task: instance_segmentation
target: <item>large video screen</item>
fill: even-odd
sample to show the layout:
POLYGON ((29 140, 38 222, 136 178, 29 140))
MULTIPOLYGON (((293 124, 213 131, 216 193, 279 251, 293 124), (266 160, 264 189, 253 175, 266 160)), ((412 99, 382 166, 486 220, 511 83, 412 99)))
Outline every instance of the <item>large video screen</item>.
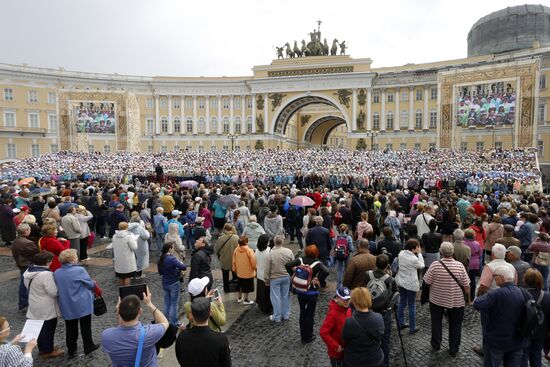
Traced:
POLYGON ((115 133, 116 122, 115 111, 115 103, 109 102, 82 102, 75 106, 76 121, 78 133, 90 133, 113 134, 115 133))
POLYGON ((468 86, 461 86, 458 88, 456 109, 457 113, 457 126, 468 127, 466 128, 476 127, 493 126, 498 127, 500 126, 513 125, 515 120, 516 106, 516 97, 515 82, 496 82, 494 83, 483 84, 468 86))

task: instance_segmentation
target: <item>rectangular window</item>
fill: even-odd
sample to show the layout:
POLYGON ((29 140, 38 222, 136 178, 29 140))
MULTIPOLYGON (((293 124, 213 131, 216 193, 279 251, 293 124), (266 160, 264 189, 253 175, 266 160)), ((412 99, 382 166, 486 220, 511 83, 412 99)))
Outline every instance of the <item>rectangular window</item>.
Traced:
POLYGON ((54 92, 48 92, 48 101, 47 103, 52 105, 55 104, 56 104, 56 93, 54 92))
POLYGON ((376 143, 374 145, 373 143, 372 150, 377 151, 379 150, 379 145, 380 144, 376 143))
POLYGON ((391 103, 392 102, 394 101, 394 93, 392 92, 388 92, 387 95, 387 102, 391 103))
POLYGON ((15 112, 4 112, 4 126, 7 127, 15 127, 16 123, 16 116, 15 112))
POLYGON ((217 98, 210 98, 210 109, 213 110, 217 110, 217 102, 218 102, 217 98))
POLYGON ((165 153, 166 152, 168 151, 168 147, 166 145, 162 145, 161 148, 161 152, 165 153))
POLYGON ((154 149, 155 148, 151 145, 148 145, 148 148, 147 149, 149 153, 152 153, 154 149))
POLYGON ((542 158, 544 154, 544 141, 542 140, 537 140, 537 153, 539 158, 542 158))
POLYGON ((378 92, 375 92, 373 95, 373 103, 379 103, 380 101, 380 96, 378 92))
POLYGON ((33 113, 28 113, 28 117, 29 127, 32 128, 39 128, 39 114, 35 112, 31 112, 33 113))
POLYGON ((541 89, 545 89, 546 87, 546 79, 547 79, 545 74, 544 74, 540 76, 539 87, 541 89))
POLYGON ((484 149, 484 143, 483 141, 479 141, 477 142, 476 143, 476 150, 479 151, 484 149))
POLYGON ((407 89, 402 89, 401 92, 401 101, 406 101, 408 100, 408 96, 409 94, 407 89))
POLYGON ((162 109, 166 109, 167 107, 167 99, 165 98, 160 98, 160 108, 162 109))
POLYGON ((379 114, 375 113, 373 116, 373 129, 374 129, 378 130, 380 127, 380 119, 379 114))
POLYGON ((187 111, 188 111, 193 108, 193 99, 191 98, 186 98, 186 107, 187 111))
POLYGON ((110 154, 111 150, 111 146, 109 145, 104 145, 104 153, 106 154, 110 154))
POLYGON ((437 100, 438 95, 438 91, 437 88, 431 88, 430 92, 430 96, 431 100, 437 100))
POLYGON ((15 159, 17 155, 16 146, 16 145, 12 143, 8 143, 7 146, 7 157, 13 159, 15 159))
POLYGON ((147 98, 146 103, 146 108, 149 109, 153 109, 154 107, 154 102, 153 98, 147 98))
POLYGON ((88 145, 88 152, 90 153, 94 153, 95 151, 95 146, 93 144, 89 144, 91 145, 88 145))
POLYGON ((31 144, 31 156, 34 157, 38 157, 40 154, 40 146, 37 144, 31 144))
POLYGON ((186 132, 189 133, 193 133, 193 122, 192 118, 188 118, 186 121, 186 132))
POLYGON ((421 149, 421 143, 415 143, 414 146, 414 150, 416 151, 420 151, 421 149))
POLYGON ((545 123, 546 119, 546 104, 540 104, 539 107, 539 112, 538 121, 541 125, 545 123))
POLYGON ((430 128, 436 128, 437 126, 437 112, 435 111, 431 111, 430 114, 430 128))
POLYGON ((417 111, 415 117, 415 129, 422 129, 422 124, 423 116, 421 111, 417 111))
POLYGON ((12 101, 14 100, 14 96, 13 89, 9 88, 5 88, 4 91, 4 100, 7 101, 12 101))
POLYGON ((230 105, 229 98, 223 98, 223 109, 229 109, 230 105))
POLYGON ((234 108, 237 110, 241 109, 241 99, 242 98, 238 97, 234 99, 234 108))
POLYGON ((228 151, 229 149, 230 148, 226 145, 224 145, 223 148, 224 151, 228 151))
POLYGON ((387 116, 386 124, 386 128, 389 130, 393 130, 394 128, 394 121, 393 114, 389 113, 387 116))
POLYGON ((204 109, 205 107, 205 99, 203 98, 199 98, 198 101, 198 108, 200 109, 204 109))
POLYGON ((54 114, 48 114, 48 129, 51 131, 57 131, 57 127, 58 123, 57 120, 57 116, 54 114))
POLYGON ((423 98, 423 93, 422 89, 417 89, 416 92, 416 101, 421 101, 423 98))
POLYGON ((468 150, 468 143, 466 142, 461 142, 461 152, 462 150, 464 152, 468 150))
POLYGON ((400 150, 403 151, 407 149, 407 144, 405 143, 400 143, 400 150))
POLYGON ((53 153, 57 153, 59 150, 58 144, 51 144, 50 147, 50 152, 53 153))
POLYGON ((38 95, 37 91, 29 91, 28 94, 28 102, 31 103, 37 103, 38 101, 38 95))
POLYGON ((179 119, 175 119, 174 122, 174 132, 176 133, 180 133, 181 131, 181 123, 179 119))
POLYGON ((146 122, 146 131, 149 135, 150 134, 154 133, 155 127, 154 120, 152 119, 147 119, 146 122))
POLYGON ((240 147, 241 146, 237 145, 234 147, 235 151, 239 152, 240 151, 240 147))
POLYGON ((500 141, 496 141, 494 144, 495 149, 502 149, 502 142, 500 141))
POLYGON ((252 108, 252 99, 251 97, 247 97, 246 99, 247 103, 247 108, 250 109, 252 108))
POLYGON ((174 98, 173 101, 173 108, 176 109, 180 109, 180 99, 178 98, 174 98))

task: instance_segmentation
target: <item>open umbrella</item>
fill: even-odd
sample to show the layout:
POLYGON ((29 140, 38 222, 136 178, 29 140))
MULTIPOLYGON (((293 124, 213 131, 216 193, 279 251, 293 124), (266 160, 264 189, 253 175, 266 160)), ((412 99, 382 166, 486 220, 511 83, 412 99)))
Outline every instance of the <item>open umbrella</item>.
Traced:
POLYGON ((315 203, 312 199, 306 196, 302 195, 297 195, 299 196, 296 196, 290 200, 290 204, 301 207, 313 206, 315 203))
POLYGON ((34 177, 27 177, 29 178, 25 178, 18 181, 18 185, 20 186, 25 185, 29 185, 35 181, 34 177))
POLYGON ((49 193, 52 191, 51 188, 36 188, 30 191, 31 195, 40 195, 44 194, 49 193))
POLYGON ((198 182, 194 180, 188 180, 180 182, 180 186, 188 188, 190 188, 198 186, 198 182))
POLYGON ((223 196, 216 200, 216 202, 217 202, 224 207, 229 207, 233 205, 237 205, 240 201, 240 197, 236 195, 232 194, 228 195, 223 196))

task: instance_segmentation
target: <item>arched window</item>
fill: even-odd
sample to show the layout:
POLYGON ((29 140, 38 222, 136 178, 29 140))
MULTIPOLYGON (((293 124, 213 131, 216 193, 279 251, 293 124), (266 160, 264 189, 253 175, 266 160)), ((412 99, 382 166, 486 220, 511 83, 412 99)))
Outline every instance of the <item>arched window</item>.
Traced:
POLYGON ((176 133, 180 133, 181 131, 181 122, 179 117, 175 117, 174 120, 174 132, 176 133))
POLYGON ((198 133, 203 134, 205 133, 205 121, 203 117, 200 117, 198 120, 198 133))
POLYGON ((193 131, 193 119, 192 117, 188 117, 186 120, 186 132, 188 133, 192 133, 193 131))
POLYGON ((211 134, 213 134, 217 133, 218 125, 218 121, 216 117, 211 117, 210 122, 211 125, 210 130, 211 134))
POLYGON ((234 124, 235 128, 235 132, 236 134, 240 134, 242 133, 241 126, 241 118, 239 117, 235 117, 234 124))
POLYGON ((161 132, 163 133, 167 133, 168 131, 168 120, 165 116, 161 117, 161 132))
POLYGON ((252 123, 252 117, 250 116, 248 116, 246 120, 247 127, 246 128, 246 132, 250 134, 251 133, 252 133, 253 126, 252 123))
POLYGON ((393 130, 394 126, 394 118, 393 113, 392 111, 388 111, 386 115, 386 129, 393 130))
POLYGON ((223 132, 224 134, 228 134, 230 132, 230 128, 229 119, 227 116, 223 118, 223 132))

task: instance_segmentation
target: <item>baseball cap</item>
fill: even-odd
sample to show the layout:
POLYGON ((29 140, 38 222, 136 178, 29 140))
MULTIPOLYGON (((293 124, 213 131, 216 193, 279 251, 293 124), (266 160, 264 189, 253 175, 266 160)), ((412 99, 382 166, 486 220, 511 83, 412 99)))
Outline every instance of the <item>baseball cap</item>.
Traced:
POLYGON ((515 256, 520 257, 521 255, 521 249, 519 247, 515 246, 511 246, 507 248, 506 252, 510 252, 514 254, 515 256))
POLYGON ((336 296, 344 300, 349 300, 351 297, 351 291, 348 289, 350 288, 344 287, 343 286, 336 289, 336 296))
POLYGON ((22 206, 21 209, 21 211, 30 211, 31 209, 27 206, 22 206))
POLYGON ((173 210, 171 213, 172 217, 173 216, 181 215, 182 213, 181 211, 177 210, 173 210))
POLYGON ((190 281, 188 285, 188 290, 191 295, 196 296, 200 294, 201 294, 204 289, 208 284, 210 281, 208 277, 203 277, 201 278, 195 278, 190 281))

